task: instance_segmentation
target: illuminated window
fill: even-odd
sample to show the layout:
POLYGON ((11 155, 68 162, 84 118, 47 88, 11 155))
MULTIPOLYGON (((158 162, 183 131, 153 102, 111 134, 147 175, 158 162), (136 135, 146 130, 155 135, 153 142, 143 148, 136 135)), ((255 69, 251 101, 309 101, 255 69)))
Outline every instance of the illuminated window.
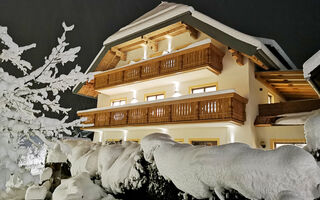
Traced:
POLYGON ((217 138, 213 139, 207 138, 209 139, 205 138, 203 138, 198 139, 189 139, 189 143, 193 145, 200 145, 211 146, 215 146, 219 145, 219 139, 217 138))
POLYGON ((213 86, 209 86, 196 88, 192 88, 191 93, 194 94, 208 92, 212 92, 217 90, 215 89, 217 89, 215 85, 213 86))
POLYGON ((164 94, 156 94, 158 95, 154 95, 146 96, 146 101, 152 101, 157 100, 164 99, 164 94))
POLYGON ((307 144, 303 143, 283 143, 279 142, 281 143, 276 142, 274 145, 275 145, 275 148, 279 148, 281 146, 288 145, 292 145, 302 148, 307 144))
POLYGON ((299 139, 271 139, 271 148, 273 149, 278 148, 285 145, 292 145, 302 148, 306 145, 306 140, 302 139, 301 140, 299 139))
POLYGON ((268 104, 274 103, 274 96, 270 93, 268 93, 268 97, 267 98, 268 104))
POLYGON ((126 100, 122 99, 118 100, 113 100, 111 104, 112 106, 116 106, 125 105, 126 104, 126 100))

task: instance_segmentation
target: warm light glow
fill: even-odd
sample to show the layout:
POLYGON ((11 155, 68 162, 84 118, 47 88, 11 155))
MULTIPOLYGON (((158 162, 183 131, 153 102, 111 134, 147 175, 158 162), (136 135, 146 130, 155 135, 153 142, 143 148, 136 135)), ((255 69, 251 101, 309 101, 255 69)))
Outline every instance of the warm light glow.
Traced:
POLYGON ((172 36, 168 35, 166 37, 168 41, 168 47, 167 51, 170 53, 172 50, 172 36))
POLYGON ((132 94, 133 92, 132 97, 133 97, 131 101, 131 103, 137 103, 138 101, 136 98, 137 93, 136 95, 136 90, 132 90, 132 94))
POLYGON ((174 83, 173 81, 175 88, 175 89, 173 97, 178 97, 182 95, 179 93, 179 89, 180 83, 175 81, 174 83))
POLYGON ((103 132, 101 131, 97 132, 99 133, 99 142, 102 142, 103 136, 103 132))
POLYGON ((159 128, 161 132, 161 133, 165 133, 168 134, 168 129, 164 128, 159 128))
POLYGON ((128 130, 123 130, 123 141, 127 141, 127 136, 128 130))
POLYGON ((147 58, 147 45, 146 44, 142 44, 143 49, 144 53, 143 58, 145 61, 147 58))
POLYGON ((229 143, 234 143, 235 141, 235 131, 236 127, 232 125, 227 125, 228 129, 229 137, 229 143))

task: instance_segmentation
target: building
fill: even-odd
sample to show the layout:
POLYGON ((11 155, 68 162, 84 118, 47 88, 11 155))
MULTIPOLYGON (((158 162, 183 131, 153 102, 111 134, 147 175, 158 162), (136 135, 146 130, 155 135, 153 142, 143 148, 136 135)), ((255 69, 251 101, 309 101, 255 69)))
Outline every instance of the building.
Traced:
POLYGON ((186 5, 163 2, 157 7, 142 16, 106 39, 101 50, 86 72, 95 72, 94 80, 77 86, 73 90, 76 94, 97 98, 97 108, 79 111, 78 116, 87 118, 85 130, 95 131, 94 140, 96 142, 125 140, 138 141, 146 135, 155 132, 164 132, 170 134, 176 141, 197 144, 216 145, 234 142, 243 142, 255 147, 273 148, 284 143, 301 144, 305 143, 302 118, 310 111, 320 108, 320 103, 317 94, 304 78, 302 70, 296 67, 282 49, 274 40, 250 36, 233 29, 201 13, 186 5), (301 120, 291 120, 293 118, 301 120))

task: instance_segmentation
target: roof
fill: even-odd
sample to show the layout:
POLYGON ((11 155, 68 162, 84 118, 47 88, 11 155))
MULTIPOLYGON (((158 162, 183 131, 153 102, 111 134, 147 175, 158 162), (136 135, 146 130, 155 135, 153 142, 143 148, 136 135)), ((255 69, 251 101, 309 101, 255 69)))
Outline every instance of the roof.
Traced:
MULTIPOLYGON (((249 56, 254 56, 260 60, 265 65, 277 70, 281 70, 296 69, 295 65, 292 62, 277 43, 273 40, 254 37, 241 32, 227 26, 195 10, 190 6, 181 4, 162 2, 160 5, 145 14, 107 38, 104 42, 102 48, 87 70, 86 73, 95 71, 96 68, 103 57, 108 51, 112 47, 141 36, 180 21, 205 33, 216 40, 231 48, 248 55, 249 56), (271 46, 276 53, 273 53, 270 49, 271 46)), ((82 87, 78 85, 73 91, 76 92, 82 87)))
POLYGON ((320 50, 316 53, 306 61, 303 65, 304 76, 305 78, 309 78, 311 76, 311 72, 320 65, 320 50))

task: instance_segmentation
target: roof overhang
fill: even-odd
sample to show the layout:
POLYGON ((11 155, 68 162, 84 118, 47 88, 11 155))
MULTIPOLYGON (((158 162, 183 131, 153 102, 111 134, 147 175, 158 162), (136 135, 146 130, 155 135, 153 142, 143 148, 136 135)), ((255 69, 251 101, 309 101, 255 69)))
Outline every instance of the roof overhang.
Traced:
MULTIPOLYGON (((285 67, 273 53, 266 47, 262 41, 255 37, 242 33, 223 24, 201 13, 196 11, 190 6, 168 3, 164 2, 157 7, 166 4, 170 5, 163 10, 165 11, 158 11, 161 13, 154 16, 150 16, 140 19, 140 18, 127 26, 121 29, 106 40, 102 48, 85 73, 94 72, 104 56, 112 47, 160 29, 178 22, 181 22, 199 30, 225 45, 250 57, 254 57, 260 60, 264 65, 276 70, 286 70, 291 67, 285 67)), ((72 91, 76 93, 80 90, 83 84, 83 83, 76 86, 72 91)))

